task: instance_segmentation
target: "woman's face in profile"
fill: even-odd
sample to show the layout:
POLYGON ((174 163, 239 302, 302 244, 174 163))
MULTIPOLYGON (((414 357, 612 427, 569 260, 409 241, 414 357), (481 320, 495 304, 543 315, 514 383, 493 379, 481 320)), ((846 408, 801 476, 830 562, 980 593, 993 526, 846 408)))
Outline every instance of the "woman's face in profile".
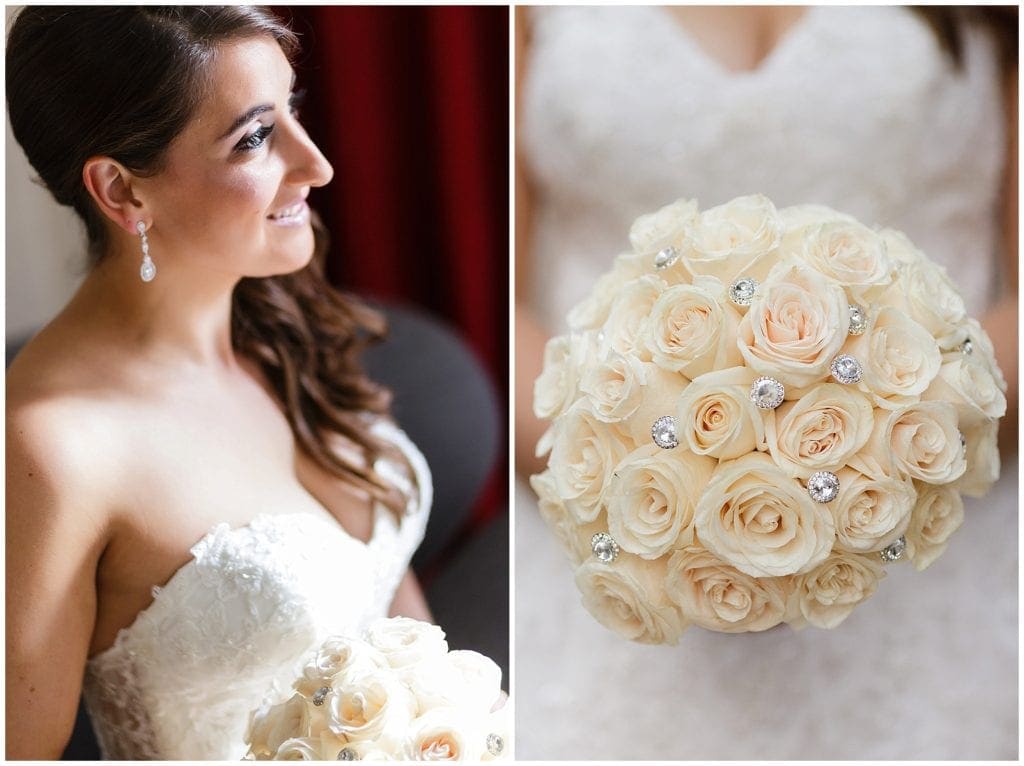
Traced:
POLYGON ((149 208, 154 259, 159 260, 161 247, 174 251, 182 265, 201 262, 204 268, 241 276, 266 276, 294 271, 309 263, 314 244, 309 212, 305 199, 311 187, 329 183, 334 171, 303 129, 291 109, 293 69, 278 44, 270 37, 257 37, 218 46, 211 68, 209 92, 189 124, 168 147, 165 166, 159 174, 134 181, 149 208))

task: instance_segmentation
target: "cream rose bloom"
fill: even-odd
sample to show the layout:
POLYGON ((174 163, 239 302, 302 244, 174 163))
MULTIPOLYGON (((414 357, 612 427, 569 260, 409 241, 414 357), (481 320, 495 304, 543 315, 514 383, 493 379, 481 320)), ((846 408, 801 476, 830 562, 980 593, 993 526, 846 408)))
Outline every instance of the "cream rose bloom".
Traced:
POLYGON ((290 738, 283 742, 275 755, 273 760, 298 760, 305 761, 324 760, 324 755, 320 738, 304 737, 290 738))
POLYGON ((963 433, 966 444, 966 471, 953 486, 962 494, 973 497, 982 497, 1000 477, 1001 462, 997 442, 998 420, 982 420, 966 428, 963 433))
POLYGON ((887 306, 879 310, 870 331, 850 343, 849 352, 862 363, 863 375, 858 388, 872 392, 883 399, 902 397, 897 403, 910 403, 909 397, 917 397, 925 391, 937 375, 941 364, 941 354, 937 344, 928 331, 899 309, 887 306))
POLYGON ((565 412, 577 397, 582 359, 580 349, 583 342, 580 336, 571 337, 567 335, 552 337, 545 345, 543 369, 541 374, 534 382, 533 412, 540 419, 552 419, 565 412))
POLYGON ((737 198, 702 212, 691 225, 688 245, 683 256, 683 263, 695 274, 715 276, 728 285, 740 275, 759 276, 768 269, 761 263, 778 248, 782 234, 782 226, 777 212, 772 202, 761 194, 737 198))
MULTIPOLYGON (((853 223, 857 220, 849 215, 820 204, 797 204, 778 210, 778 216, 784 231, 783 241, 802 242, 804 231, 807 227, 815 227, 826 223, 839 222, 853 223)), ((802 248, 795 245, 791 248, 802 252, 802 248)))
POLYGON ((953 359, 942 364, 937 377, 929 388, 922 394, 923 399, 951 402, 955 406, 961 422, 972 423, 982 419, 998 418, 1005 414, 1007 404, 1005 396, 990 372, 983 364, 974 361, 970 356, 953 354, 953 359))
POLYGON ((589 540, 559 497, 550 471, 546 471, 530 477, 530 484, 537 496, 539 513, 554 534, 562 549, 566 553, 573 565, 577 566, 591 554, 589 540))
POLYGON ((306 737, 312 734, 312 720, 305 700, 301 694, 297 693, 286 701, 275 705, 264 702, 251 716, 244 742, 249 745, 251 753, 258 759, 273 758, 284 742, 295 737, 306 737))
POLYGON ((385 742, 371 741, 344 742, 335 751, 333 747, 325 749, 325 757, 321 760, 339 760, 337 756, 342 749, 350 751, 354 756, 355 760, 364 761, 391 761, 398 760, 393 754, 401 751, 404 747, 404 741, 389 740, 385 742))
POLYGON ((799 616, 789 620, 792 627, 802 627, 806 622, 816 627, 830 629, 839 625, 857 605, 871 596, 877 588, 878 583, 885 573, 878 556, 835 551, 822 563, 810 572, 797 578, 793 599, 799 616))
POLYGON ((988 334, 976 319, 969 317, 961 329, 963 337, 957 337, 956 353, 962 353, 959 348, 962 343, 969 339, 972 347, 971 358, 986 369, 996 382, 999 389, 1005 394, 1008 387, 1005 379, 995 357, 994 346, 988 334))
POLYGON ((602 328, 604 347, 613 349, 621 354, 634 355, 642 361, 651 361, 651 355, 644 341, 642 331, 653 306, 660 295, 667 287, 667 283, 655 275, 646 274, 622 286, 612 305, 608 318, 602 328))
POLYGON ((473 650, 454 650, 448 653, 446 660, 453 676, 461 687, 461 691, 456 698, 469 708, 489 712, 501 699, 502 692, 501 685, 502 671, 492 659, 473 650))
POLYGON ((865 300, 877 294, 892 281, 895 269, 894 263, 887 255, 885 243, 874 231, 855 221, 830 221, 805 230, 802 242, 802 254, 804 262, 845 287, 856 299, 865 300))
POLYGON ((332 636, 325 640, 313 658, 304 667, 302 677, 294 688, 306 697, 310 697, 323 686, 329 686, 332 679, 339 674, 351 672, 361 673, 390 666, 384 655, 363 640, 342 636, 332 636))
POLYGON ((817 471, 836 471, 867 443, 874 423, 872 405, 864 395, 852 387, 831 383, 822 383, 808 390, 795 401, 785 402, 776 409, 767 413, 765 435, 769 453, 778 465, 791 477, 807 478, 817 471))
POLYGON ((703 627, 722 632, 742 632, 766 630, 782 622, 785 615, 789 583, 787 578, 764 577, 756 578, 743 573, 722 561, 707 551, 697 547, 676 551, 669 560, 666 588, 669 598, 679 606, 686 618, 703 627))
POLYGON ((903 232, 889 228, 883 228, 876 232, 884 243, 888 255, 899 267, 916 264, 927 260, 925 254, 917 248, 903 232))
POLYGON ((963 502, 959 492, 953 487, 918 484, 918 500, 911 517, 909 526, 906 532, 907 553, 916 570, 921 571, 931 565, 946 549, 949 537, 960 527, 964 519, 964 511, 963 502))
POLYGON ((653 362, 662 368, 679 372, 691 379, 715 369, 734 366, 743 363, 736 345, 736 332, 741 316, 729 303, 725 294, 725 286, 717 279, 710 277, 697 277, 692 285, 675 285, 662 292, 654 303, 642 330, 644 341, 653 362))
POLYGON ((779 264, 769 275, 765 284, 761 285, 738 328, 738 347, 747 365, 760 374, 775 377, 788 386, 803 387, 828 376, 830 363, 845 342, 849 323, 847 299, 842 289, 813 270, 798 264, 779 264))
POLYGON ((444 656, 449 651, 444 632, 439 626, 407 617, 378 618, 368 626, 364 634, 368 644, 381 653, 392 668, 402 668, 414 665, 426 659, 444 656))
POLYGON ((618 422, 634 414, 642 402, 648 378, 647 366, 633 355, 625 355, 609 350, 604 358, 592 366, 583 376, 579 385, 580 391, 589 397, 592 410, 597 418, 605 422, 618 422))
POLYGON ((924 401, 892 411, 877 411, 874 430, 864 451, 885 468, 887 473, 907 476, 932 484, 945 484, 954 481, 965 472, 966 463, 957 426, 957 412, 950 403, 938 401, 924 401))
POLYGON ((399 739, 416 714, 417 704, 408 688, 394 677, 370 673, 363 676, 346 678, 343 686, 333 688, 327 698, 328 726, 334 734, 352 740, 362 740, 367 739, 385 741, 399 739))
POLYGON ((686 625, 681 613, 667 598, 664 588, 665 568, 662 562, 649 562, 621 552, 611 565, 598 561, 587 561, 576 571, 575 580, 582 595, 583 605, 601 624, 624 638, 641 643, 656 644, 676 644, 686 625))
MULTIPOLYGON (((345 746, 350 746, 345 739, 336 735, 327 728, 320 732, 318 737, 312 738, 308 744, 313 747, 319 749, 319 756, 313 760, 327 760, 331 761, 336 760, 339 753, 345 746)), ((369 760, 374 758, 366 758, 369 760)))
POLYGON ((670 245, 680 247, 689 226, 697 217, 698 209, 697 200, 679 199, 653 213, 642 215, 635 220, 629 232, 629 238, 635 254, 652 254, 670 245))
POLYGON ((553 445, 549 460, 549 467, 557 492, 577 522, 586 523, 594 520, 599 512, 602 499, 612 469, 627 452, 620 431, 612 425, 601 422, 590 409, 586 401, 578 401, 568 411, 554 422, 552 435, 553 445))
POLYGON ((501 698, 501 671, 492 660, 476 652, 465 650, 458 650, 441 657, 433 658, 399 672, 401 681, 413 693, 419 713, 438 707, 457 707, 483 714, 487 713, 501 698))
POLYGON ((827 556, 835 539, 834 523, 828 509, 812 500, 803 486, 780 469, 769 456, 758 452, 719 465, 697 504, 695 522, 698 538, 708 550, 743 572, 756 577, 779 576, 808 571, 827 556))
POLYGON ((632 254, 622 254, 615 258, 611 271, 605 273, 597 281, 588 296, 571 309, 567 315, 568 325, 573 332, 583 332, 599 329, 607 320, 614 301, 623 285, 651 272, 653 264, 651 257, 632 254))
POLYGON ((755 450, 765 448, 765 434, 764 417, 750 399, 750 388, 757 375, 746 367, 734 367, 704 374, 694 379, 685 389, 676 406, 677 439, 694 453, 724 460, 734 459, 755 450))
POLYGON ((962 298, 950 280, 944 268, 926 259, 922 259, 903 267, 899 283, 907 310, 913 319, 925 327, 940 344, 944 346, 950 336, 955 336, 966 318, 966 309, 962 298))
POLYGON ((607 515, 610 534, 623 549, 646 559, 654 559, 692 542, 694 505, 699 489, 707 483, 715 466, 713 459, 677 449, 665 450, 652 443, 630 453, 616 466, 607 496, 607 515))
POLYGON ((836 528, 835 549, 856 552, 878 551, 890 544, 906 530, 916 499, 916 493, 913 482, 885 475, 876 467, 871 476, 849 468, 837 471, 840 487, 838 495, 829 505, 832 509, 836 528))
POLYGON ((654 422, 663 416, 672 414, 680 396, 688 384, 687 379, 678 373, 662 369, 653 363, 645 363, 646 382, 642 389, 640 402, 635 412, 627 418, 613 425, 621 436, 623 446, 627 452, 635 448, 653 443, 651 429, 654 422))
POLYGON ((482 730, 480 718, 468 714, 459 708, 449 707, 432 709, 413 721, 402 754, 405 761, 480 761, 486 750, 486 732, 482 730))

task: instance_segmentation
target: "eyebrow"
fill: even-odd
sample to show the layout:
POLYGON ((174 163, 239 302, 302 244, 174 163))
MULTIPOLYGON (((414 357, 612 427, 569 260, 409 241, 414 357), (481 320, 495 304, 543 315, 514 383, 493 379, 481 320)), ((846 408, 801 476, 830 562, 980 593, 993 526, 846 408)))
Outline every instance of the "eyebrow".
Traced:
POLYGON ((253 107, 243 114, 236 118, 228 130, 217 139, 222 140, 228 137, 238 129, 256 117, 266 112, 275 110, 273 104, 262 104, 253 107))
MULTIPOLYGON (((218 138, 218 141, 225 139, 241 127, 259 115, 269 111, 273 111, 275 107, 271 104, 262 104, 253 107, 243 114, 236 118, 228 130, 218 138)), ((289 91, 294 90, 295 85, 297 78, 297 73, 292 69, 289 91)))

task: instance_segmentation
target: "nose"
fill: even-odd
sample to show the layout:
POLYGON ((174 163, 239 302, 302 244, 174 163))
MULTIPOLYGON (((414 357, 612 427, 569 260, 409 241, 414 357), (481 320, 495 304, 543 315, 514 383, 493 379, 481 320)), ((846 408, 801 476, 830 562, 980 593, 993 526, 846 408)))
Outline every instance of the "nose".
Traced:
POLYGON ((324 186, 332 180, 335 171, 331 165, 297 120, 291 119, 291 132, 292 137, 291 146, 287 159, 291 167, 287 177, 288 181, 297 185, 306 185, 315 187, 324 186))

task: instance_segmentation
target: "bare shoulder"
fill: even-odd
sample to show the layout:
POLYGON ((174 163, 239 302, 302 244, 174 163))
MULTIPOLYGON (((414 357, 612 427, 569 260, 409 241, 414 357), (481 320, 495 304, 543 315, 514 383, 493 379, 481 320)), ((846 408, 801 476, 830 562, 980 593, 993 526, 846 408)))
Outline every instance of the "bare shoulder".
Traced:
POLYGON ((39 541, 53 533, 69 539, 74 536, 101 537, 106 526, 109 495, 105 467, 108 462, 92 442, 88 413, 73 401, 45 397, 22 399, 11 397, 8 401, 6 424, 7 488, 6 506, 8 547, 24 533, 39 541))
POLYGON ((105 511, 111 507, 115 487, 118 441, 113 436, 110 414, 117 409, 112 391, 101 375, 78 370, 74 361, 64 366, 50 354, 28 347, 14 362, 8 372, 6 382, 7 515, 9 535, 21 524, 57 524, 58 518, 40 518, 41 513, 62 514, 61 523, 72 523, 80 533, 89 528, 99 530, 106 526, 105 511))

